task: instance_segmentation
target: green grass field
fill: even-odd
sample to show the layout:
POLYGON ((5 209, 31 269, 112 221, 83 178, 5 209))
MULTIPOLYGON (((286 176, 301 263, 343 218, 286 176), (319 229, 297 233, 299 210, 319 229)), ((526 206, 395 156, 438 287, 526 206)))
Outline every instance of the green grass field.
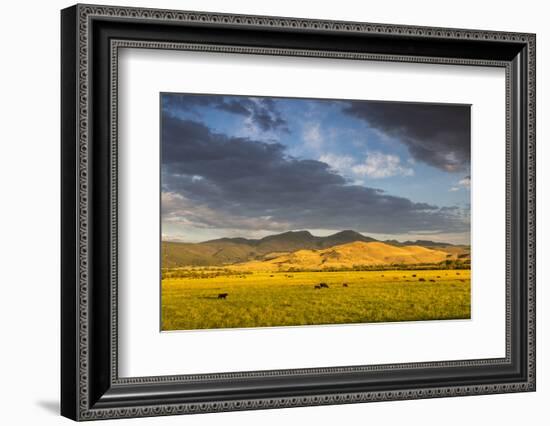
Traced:
POLYGON ((394 271, 255 273, 241 276, 234 275, 205 278, 166 278, 162 280, 162 330, 175 330, 335 324, 454 319, 470 319, 470 270, 418 270, 394 271), (320 283, 326 283, 328 288, 314 289, 320 283), (217 298, 221 293, 228 293, 225 299, 217 298))

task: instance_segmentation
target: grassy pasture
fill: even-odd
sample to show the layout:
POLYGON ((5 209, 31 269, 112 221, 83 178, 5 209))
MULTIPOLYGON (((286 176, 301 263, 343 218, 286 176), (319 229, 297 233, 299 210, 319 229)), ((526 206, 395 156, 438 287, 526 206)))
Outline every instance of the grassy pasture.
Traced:
POLYGON ((162 280, 162 330, 176 330, 336 324, 453 319, 470 319, 470 270, 405 270, 399 271, 300 272, 256 272, 246 275, 234 275, 203 278, 166 278, 162 280), (329 288, 314 289, 320 283, 326 283, 329 288), (217 298, 221 293, 228 293, 225 299, 217 298))

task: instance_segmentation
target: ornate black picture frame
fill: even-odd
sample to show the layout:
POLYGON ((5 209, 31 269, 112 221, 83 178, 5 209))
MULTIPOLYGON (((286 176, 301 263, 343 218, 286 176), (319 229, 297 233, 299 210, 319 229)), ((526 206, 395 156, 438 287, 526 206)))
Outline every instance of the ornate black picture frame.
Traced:
POLYGON ((256 409, 530 391, 535 391, 535 34, 345 22, 85 5, 76 5, 61 12, 62 86, 62 267, 61 300, 62 339, 61 414, 75 420, 84 420, 256 409), (119 48, 176 49, 270 55, 465 65, 485 65, 506 69, 506 199, 506 354, 505 358, 419 363, 352 366, 328 366, 321 368, 172 376, 120 378, 118 374, 117 279, 117 57, 119 48))

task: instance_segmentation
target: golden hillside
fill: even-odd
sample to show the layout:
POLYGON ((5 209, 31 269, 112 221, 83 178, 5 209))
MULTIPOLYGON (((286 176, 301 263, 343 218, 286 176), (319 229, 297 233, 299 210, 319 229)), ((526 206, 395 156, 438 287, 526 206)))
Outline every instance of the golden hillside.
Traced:
POLYGON ((436 263, 444 261, 449 256, 446 252, 413 245, 398 247, 380 242, 352 242, 354 243, 343 244, 320 250, 300 250, 290 253, 285 253, 278 256, 270 256, 264 260, 251 261, 232 265, 230 269, 253 271, 267 271, 288 270, 289 268, 306 269, 341 268, 350 268, 356 265, 416 264, 427 263, 436 263))

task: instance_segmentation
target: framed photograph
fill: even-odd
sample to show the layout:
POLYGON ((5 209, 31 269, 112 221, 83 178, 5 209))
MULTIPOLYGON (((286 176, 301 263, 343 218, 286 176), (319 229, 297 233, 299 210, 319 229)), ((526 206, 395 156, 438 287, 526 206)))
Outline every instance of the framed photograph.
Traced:
POLYGON ((61 412, 73 420, 85 420, 535 391, 535 35, 487 31, 85 5, 77 5, 61 11, 62 85, 62 369, 61 412))

